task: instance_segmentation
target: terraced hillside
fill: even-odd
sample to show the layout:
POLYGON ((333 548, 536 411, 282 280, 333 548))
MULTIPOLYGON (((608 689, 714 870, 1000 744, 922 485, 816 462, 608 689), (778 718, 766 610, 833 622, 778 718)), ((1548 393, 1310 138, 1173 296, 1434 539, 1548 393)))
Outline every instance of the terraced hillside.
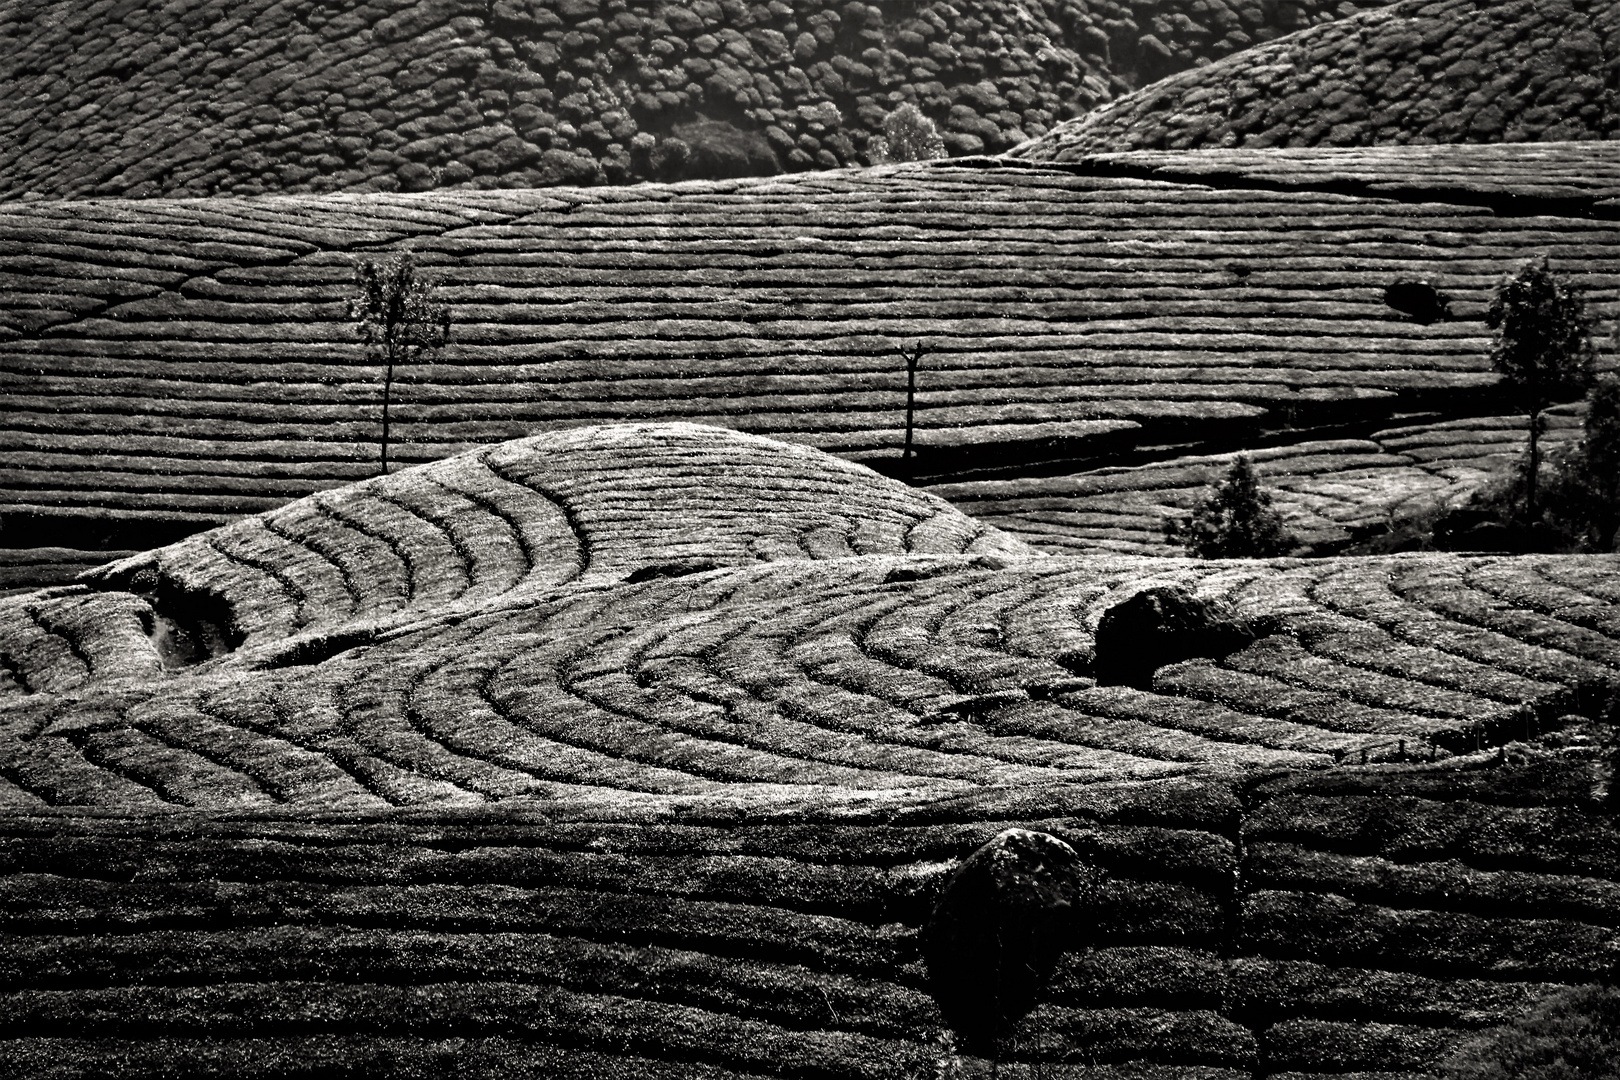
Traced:
MULTIPOLYGON (((1605 220, 1494 214, 1488 207, 1092 177, 1040 170, 900 167, 871 171, 616 190, 312 197, 291 199, 10 204, 0 215, 8 289, 3 299, 0 511, 47 545, 125 521, 194 529, 372 473, 382 373, 366 365, 343 311, 356 261, 408 248, 438 278, 454 318, 450 345, 437 363, 402 369, 393 400, 397 454, 417 462, 540 430, 606 420, 687 419, 779 436, 897 471, 904 437, 905 374, 899 348, 924 347, 916 412, 917 480, 962 478, 966 469, 1051 469, 1129 450, 1150 458, 1249 442, 1267 430, 1375 430, 1395 415, 1435 408, 1500 413, 1479 316, 1491 286, 1527 252, 1547 252, 1557 268, 1579 268, 1600 312, 1613 302, 1618 234, 1605 220), (1456 320, 1421 324, 1383 302, 1390 282, 1424 277, 1451 293, 1456 320)), ((1583 175, 1592 153, 1550 158, 1545 176, 1583 175)), ((142 547, 112 530, 107 547, 142 547)))
MULTIPOLYGON (((1465 504, 1471 495, 1508 476, 1525 451, 1526 421, 1522 416, 1468 418, 1381 430, 1364 439, 1313 440, 1245 451, 1287 525, 1303 547, 1317 553, 1376 538, 1402 520, 1439 514, 1465 504)), ((1186 516, 1208 489, 1222 478, 1236 454, 1192 455, 1138 466, 1105 466, 1073 475, 941 484, 931 489, 976 517, 1045 550, 1075 552, 1110 550, 1162 555, 1173 550, 1164 533, 1166 519, 1186 516)), ((1567 406, 1548 411, 1544 445, 1553 455, 1580 439, 1581 419, 1567 406)))
POLYGON ((279 509, 90 571, 82 579, 104 589, 132 589, 180 609, 206 601, 225 611, 214 620, 247 645, 347 626, 467 608, 500 597, 524 596, 562 584, 676 576, 753 562, 904 553, 1033 554, 1028 547, 977 523, 934 497, 813 450, 722 429, 666 424, 583 428, 511 442, 292 502, 279 509))
POLYGON ((1270 563, 1036 556, 897 484, 816 452, 723 432, 662 428, 589 430, 511 444, 324 495, 128 562, 79 586, 0 600, 8 683, 0 703, 0 966, 7 976, 0 1056, 16 1073, 276 1076, 383 1068, 405 1075, 905 1077, 933 1072, 946 1022, 933 995, 922 930, 960 860, 1009 825, 1046 830, 1079 853, 1083 886, 1053 980, 997 1049, 1006 1073, 1106 1080, 1246 1080, 1364 1073, 1420 1078, 1462 1042, 1563 987, 1606 976, 1618 950, 1616 836, 1594 724, 1620 684, 1613 559, 1422 556, 1270 563), (1144 588, 1173 585, 1231 604, 1253 640, 1221 656, 1166 654, 1145 686, 1119 685, 1100 637, 1104 613, 1144 588), (566 482, 642 445, 650 461, 686 460, 685 485, 638 464, 592 490, 566 482), (203 550, 251 560, 235 592, 206 589, 203 550), (528 552, 565 529, 603 564, 528 552), (179 657, 173 643, 210 618, 216 655, 179 657), (518 542, 452 543, 505 521, 518 542), (368 600, 403 580, 420 603, 368 600), (849 544, 813 541, 839 519, 849 544), (682 565, 703 544, 720 566, 682 565))
POLYGON ((1524 142, 1615 138, 1620 122, 1611 94, 1620 60, 1620 6, 1606 0, 1552 4, 1520 0, 1405 0, 1303 31, 1165 79, 1098 108, 1013 151, 1031 161, 1068 160, 1088 153, 1156 149, 1364 146, 1403 144, 1524 142))
POLYGON ((1250 190, 1305 191, 1429 202, 1451 202, 1488 206, 1500 214, 1614 218, 1620 203, 1620 161, 1604 141, 1521 144, 1277 148, 1249 149, 1146 150, 1092 153, 1031 143, 1005 156, 1004 160, 1058 165, 1088 175, 1157 180, 1250 190))
POLYGON ((1003 150, 1137 84, 1382 0, 1291 0, 1283 4, 1218 0, 979 0, 955 6, 938 0, 892 5, 824 0, 749 3, 742 0, 497 0, 351 0, 341 3, 193 0, 157 5, 25 0, 0 11, 0 35, 12 46, 0 60, 0 198, 236 194, 527 186, 776 173, 862 162, 887 113, 908 100, 937 120, 955 154, 1003 150))

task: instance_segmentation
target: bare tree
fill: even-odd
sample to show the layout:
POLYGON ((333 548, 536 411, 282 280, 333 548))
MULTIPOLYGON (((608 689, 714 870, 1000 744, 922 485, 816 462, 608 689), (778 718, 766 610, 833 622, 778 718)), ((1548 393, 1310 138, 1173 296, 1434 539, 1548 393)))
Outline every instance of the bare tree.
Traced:
POLYGON ((909 352, 903 347, 896 349, 907 365, 907 395, 903 459, 914 469, 912 462, 914 425, 914 412, 916 385, 916 376, 921 359, 927 354, 920 340, 909 352))
POLYGON ((417 361, 439 349, 448 341, 450 322, 448 308, 432 299, 436 282, 418 275, 411 252, 404 252, 384 262, 363 261, 356 266, 357 293, 349 302, 348 311, 371 362, 385 365, 381 443, 381 474, 388 474, 391 387, 396 366, 417 361))

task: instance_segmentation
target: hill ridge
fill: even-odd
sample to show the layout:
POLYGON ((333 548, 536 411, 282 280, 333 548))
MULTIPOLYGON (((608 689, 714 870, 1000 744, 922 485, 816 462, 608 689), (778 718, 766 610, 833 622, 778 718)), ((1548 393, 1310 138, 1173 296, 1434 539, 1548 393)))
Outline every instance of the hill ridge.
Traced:
POLYGON ((1609 1, 1545 4, 1524 0, 1405 0, 1304 30, 1166 79, 1102 106, 1014 150, 1020 157, 1062 160, 1079 154, 1144 149, 1243 148, 1453 143, 1527 143, 1545 140, 1614 138, 1620 121, 1609 91, 1620 54, 1620 6, 1609 1))

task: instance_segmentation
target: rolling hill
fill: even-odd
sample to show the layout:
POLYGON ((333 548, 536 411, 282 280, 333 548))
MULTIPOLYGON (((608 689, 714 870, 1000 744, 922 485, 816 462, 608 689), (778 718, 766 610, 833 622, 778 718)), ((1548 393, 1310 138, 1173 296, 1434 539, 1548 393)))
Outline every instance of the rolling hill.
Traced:
POLYGON ((7 973, 0 1061, 35 1075, 436 1075, 907 1077, 935 1069, 945 1026, 923 956, 923 928, 961 859, 1010 825, 1047 831, 1078 853, 1087 887, 1064 930, 1067 951, 1033 1009, 999 1045, 1003 1073, 1101 1080, 1245 1080, 1346 1074, 1423 1078, 1456 1047, 1560 989, 1604 976, 1620 950, 1620 864, 1597 725, 1620 683, 1612 559, 1430 555, 1217 564, 1135 556, 1041 557, 902 485, 816 451, 721 430, 645 424, 543 435, 326 493, 91 574, 80 584, 0 600, 8 685, 0 700, 0 969, 7 973), (1254 636, 1219 656, 1166 653, 1146 686, 1120 685, 1099 639, 1106 614, 1142 590, 1172 585, 1228 603, 1254 636), (479 573, 455 555, 454 536, 506 530, 479 573), (211 584, 205 552, 245 554, 255 569, 211 584), (214 623, 214 655, 179 655, 174 642, 214 623), (340 588, 342 563, 380 562, 340 588))
POLYGON ((1406 0, 1311 28, 1170 77, 1097 108, 1012 151, 1013 156, 1032 161, 1063 161, 1098 152, 1277 147, 1336 147, 1613 139, 1620 130, 1620 119, 1610 95, 1620 52, 1620 6, 1607 2, 1543 4, 1524 0, 1406 0))
POLYGON ((1134 86, 1378 0, 1172 0, 979 0, 954 6, 939 0, 893 5, 804 0, 792 4, 717 0, 561 0, 555 4, 515 0, 347 0, 343 3, 189 0, 164 6, 25 0, 0 13, 0 35, 12 46, 0 60, 0 198, 294 193, 572 185, 801 171, 865 162, 870 138, 898 103, 913 102, 936 120, 954 154, 1004 150, 1134 86))
MULTIPOLYGON (((9 289, 0 298, 0 399, 5 406, 0 512, 36 545, 131 551, 373 473, 381 372, 367 364, 343 313, 356 262, 411 249, 453 310, 452 341, 436 362, 401 370, 394 401, 396 455, 417 462, 550 428, 617 420, 693 420, 787 438, 930 483, 1073 471, 1102 461, 1134 465, 1254 443, 1354 437, 1448 413, 1502 414, 1479 317, 1493 283, 1532 252, 1577 269, 1599 311, 1615 293, 1616 230, 1597 207, 1612 197, 1605 146, 1535 147, 1536 179, 1520 190, 1511 170, 1471 192, 1442 170, 1435 181, 1460 202, 1427 201, 1419 190, 1436 152, 1387 151, 1392 180, 1418 192, 1399 198, 1273 189, 1248 165, 1220 186, 1026 168, 911 167, 624 189, 127 202, 15 203, 0 208, 0 256, 9 289), (1451 296, 1454 320, 1422 323, 1384 302, 1389 284, 1426 278, 1451 296), (903 466, 905 371, 897 350, 921 345, 916 462, 903 466)), ((1344 166, 1322 150, 1326 187, 1344 166)))

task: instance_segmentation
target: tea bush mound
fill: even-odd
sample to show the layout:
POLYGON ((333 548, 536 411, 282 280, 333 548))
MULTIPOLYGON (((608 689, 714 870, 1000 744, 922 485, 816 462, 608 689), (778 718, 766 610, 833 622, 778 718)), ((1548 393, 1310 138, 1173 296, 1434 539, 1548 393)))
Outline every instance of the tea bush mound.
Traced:
POLYGON ((115 196, 133 197, 581 185, 800 171, 867 163, 867 145, 898 105, 913 103, 938 124, 956 155, 1002 151, 1147 81, 1379 0, 1300 0, 1282 7, 1203 0, 979 0, 956 6, 937 0, 894 6, 823 0, 787 4, 728 0, 574 0, 558 4, 511 0, 346 0, 342 3, 188 0, 161 8, 28 0, 0 14, 0 36, 12 44, 0 66, 0 198, 115 196))
POLYGON ((1620 6, 1604 0, 1588 4, 1547 4, 1524 0, 1406 0, 1308 29, 1167 78, 1100 107, 1015 150, 1020 159, 1050 161, 1108 151, 1525 142, 1615 138, 1620 120, 1607 92, 1620 51, 1620 6))

